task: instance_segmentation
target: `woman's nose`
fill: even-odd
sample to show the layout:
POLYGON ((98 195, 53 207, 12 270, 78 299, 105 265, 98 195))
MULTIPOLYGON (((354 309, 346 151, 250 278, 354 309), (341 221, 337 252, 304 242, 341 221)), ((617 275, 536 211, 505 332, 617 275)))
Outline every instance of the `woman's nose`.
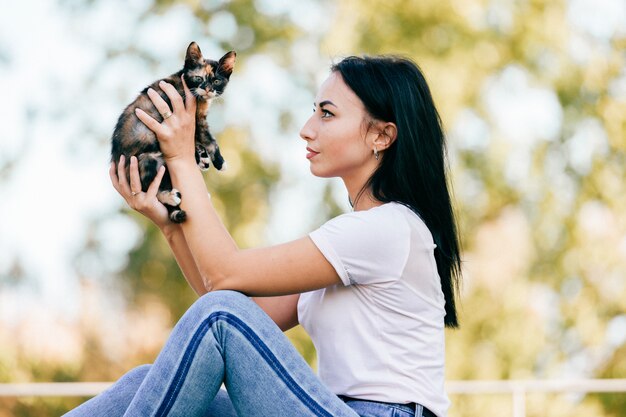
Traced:
POLYGON ((314 139, 314 130, 312 126, 312 122, 313 116, 311 116, 305 123, 301 129, 300 132, 300 137, 305 140, 309 141, 314 139))

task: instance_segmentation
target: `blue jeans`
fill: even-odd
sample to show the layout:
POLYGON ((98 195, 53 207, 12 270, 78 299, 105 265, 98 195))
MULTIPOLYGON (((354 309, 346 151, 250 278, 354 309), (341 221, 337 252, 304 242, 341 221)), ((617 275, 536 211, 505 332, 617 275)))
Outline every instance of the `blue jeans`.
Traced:
POLYGON ((324 386, 288 339, 265 312, 247 296, 234 291, 216 291, 204 295, 191 306, 174 328, 168 340, 153 365, 144 365, 130 371, 107 390, 66 414, 65 417, 96 416, 161 416, 244 417, 315 416, 338 417, 421 417, 421 405, 414 411, 405 405, 349 400, 344 402, 324 386), (223 383, 226 389, 219 389, 223 383))

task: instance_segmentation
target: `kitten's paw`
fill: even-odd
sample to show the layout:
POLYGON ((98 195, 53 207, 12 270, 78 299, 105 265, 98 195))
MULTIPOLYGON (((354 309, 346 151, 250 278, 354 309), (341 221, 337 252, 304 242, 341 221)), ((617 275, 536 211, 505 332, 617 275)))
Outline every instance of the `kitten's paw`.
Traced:
POLYGON ((219 170, 219 171, 223 171, 227 170, 228 165, 226 161, 224 161, 220 169, 219 170))
POLYGON ((201 169, 199 170, 205 171, 209 169, 211 160, 210 157, 201 157, 199 158, 198 167, 201 169))
POLYGON ((176 189, 172 189, 171 193, 172 195, 173 200, 175 204, 173 205, 177 206, 180 205, 182 197, 181 193, 176 189))
POLYGON ((171 221, 175 223, 181 223, 185 221, 186 219, 186 212, 182 210, 175 210, 171 212, 169 216, 171 221))
POLYGON ((179 206, 181 202, 181 193, 175 189, 171 189, 173 190, 159 192, 158 199, 161 203, 172 206, 179 206))

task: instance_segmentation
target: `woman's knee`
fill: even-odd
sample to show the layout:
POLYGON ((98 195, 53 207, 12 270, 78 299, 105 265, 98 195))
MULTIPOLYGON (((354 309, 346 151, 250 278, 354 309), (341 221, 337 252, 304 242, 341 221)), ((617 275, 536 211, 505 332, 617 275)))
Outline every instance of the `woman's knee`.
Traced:
POLYGON ((239 311, 244 311, 250 308, 250 303, 255 304, 249 297, 242 293, 230 290, 218 290, 203 295, 189 308, 203 315, 218 311, 224 311, 236 314, 239 311))
POLYGON ((136 382, 141 383, 151 368, 153 366, 149 364, 145 364, 139 366, 132 369, 122 376, 121 380, 125 380, 125 382, 131 383, 136 382))

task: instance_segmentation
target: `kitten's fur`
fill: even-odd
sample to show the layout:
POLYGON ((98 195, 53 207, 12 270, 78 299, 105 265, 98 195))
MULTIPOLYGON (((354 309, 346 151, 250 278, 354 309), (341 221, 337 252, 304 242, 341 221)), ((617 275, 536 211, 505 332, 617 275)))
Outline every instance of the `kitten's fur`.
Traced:
MULTIPOLYGON (((224 55, 218 62, 203 58, 200 49, 193 41, 187 48, 184 66, 182 70, 163 79, 175 87, 184 100, 185 96, 180 75, 184 76, 185 82, 197 101, 195 136, 196 152, 196 161, 200 169, 205 170, 209 168, 209 160, 219 170, 225 169, 226 164, 222 157, 217 143, 209 131, 206 118, 211 100, 223 93, 235 64, 236 53, 231 51, 224 55)), ((153 105, 147 93, 148 88, 152 88, 171 106, 170 100, 157 84, 162 80, 158 80, 143 90, 140 94, 120 115, 112 137, 112 161, 118 163, 121 155, 125 155, 126 159, 127 177, 129 172, 130 156, 137 156, 142 189, 146 191, 164 160, 155 134, 144 125, 137 117, 134 110, 139 107, 159 122, 163 122, 163 117, 153 105)), ((187 214, 179 208, 181 197, 180 192, 173 187, 167 170, 159 187, 157 198, 167 207, 170 219, 178 224, 185 220, 187 214)))

